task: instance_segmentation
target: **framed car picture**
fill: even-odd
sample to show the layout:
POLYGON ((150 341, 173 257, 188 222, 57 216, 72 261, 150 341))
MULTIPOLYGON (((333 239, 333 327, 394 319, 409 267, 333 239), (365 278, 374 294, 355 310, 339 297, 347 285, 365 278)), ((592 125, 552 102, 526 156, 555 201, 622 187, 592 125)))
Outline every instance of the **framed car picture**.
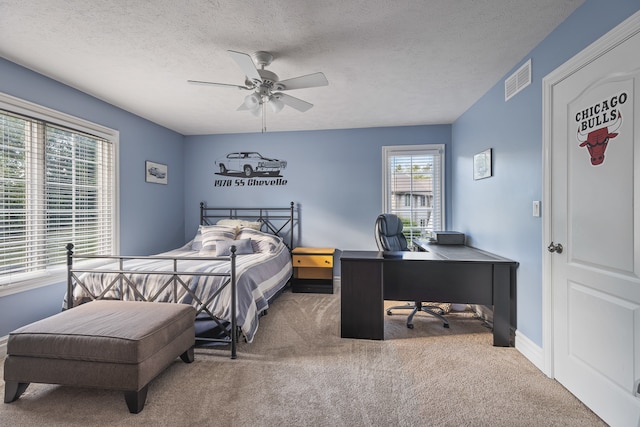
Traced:
POLYGON ((492 152, 491 148, 474 155, 473 162, 473 176, 474 180, 477 180, 490 177, 492 176, 492 152))
POLYGON ((168 169, 167 165, 150 161, 145 161, 145 170, 146 182, 162 184, 168 184, 168 169))

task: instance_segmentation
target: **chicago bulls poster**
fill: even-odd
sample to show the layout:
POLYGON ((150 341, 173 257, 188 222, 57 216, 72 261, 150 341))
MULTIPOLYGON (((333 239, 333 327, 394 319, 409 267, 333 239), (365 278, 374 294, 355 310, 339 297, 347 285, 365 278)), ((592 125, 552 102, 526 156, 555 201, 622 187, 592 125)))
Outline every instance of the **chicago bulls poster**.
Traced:
POLYGON ((575 113, 575 120, 577 123, 577 131, 576 135, 579 143, 579 147, 586 147, 590 158, 590 162, 592 166, 598 166, 603 164, 605 160, 605 154, 610 142, 619 135, 618 131, 623 123, 623 117, 622 110, 629 97, 626 91, 622 91, 619 93, 614 93, 580 110, 575 113))

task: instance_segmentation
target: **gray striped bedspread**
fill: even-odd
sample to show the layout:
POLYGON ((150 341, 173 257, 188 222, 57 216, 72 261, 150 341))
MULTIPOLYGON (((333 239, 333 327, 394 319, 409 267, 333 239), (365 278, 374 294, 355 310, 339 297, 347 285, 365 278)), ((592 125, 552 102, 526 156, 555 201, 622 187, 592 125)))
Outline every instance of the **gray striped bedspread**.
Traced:
MULTIPOLYGON (((291 256, 287 247, 283 244, 270 253, 256 253, 236 256, 237 308, 236 312, 237 324, 248 342, 252 341, 258 328, 260 313, 269 307, 269 300, 286 285, 292 273, 291 256)), ((197 301, 180 285, 175 291, 173 284, 162 288, 171 276, 159 274, 135 274, 134 271, 174 271, 173 260, 140 259, 125 261, 124 268, 130 281, 134 283, 136 291, 143 295, 145 300, 152 299, 159 302, 173 302, 190 304, 199 309, 197 301)), ((193 294, 206 304, 209 311, 219 319, 230 322, 231 318, 231 286, 226 286, 218 295, 213 296, 220 287, 230 277, 224 276, 179 275, 193 294)), ((87 290, 96 298, 118 277, 113 273, 101 273, 100 270, 119 270, 117 263, 109 263, 92 271, 79 274, 78 278, 87 289, 74 282, 73 295, 74 305, 91 298, 87 290)), ((228 273, 230 269, 230 260, 221 260, 199 259, 197 260, 181 260, 178 264, 177 272, 191 272, 228 273)), ((141 300, 134 290, 125 285, 121 293, 120 286, 115 285, 101 297, 105 299, 141 300)), ((175 257, 204 257, 197 251, 190 250, 190 245, 157 255, 175 257)))

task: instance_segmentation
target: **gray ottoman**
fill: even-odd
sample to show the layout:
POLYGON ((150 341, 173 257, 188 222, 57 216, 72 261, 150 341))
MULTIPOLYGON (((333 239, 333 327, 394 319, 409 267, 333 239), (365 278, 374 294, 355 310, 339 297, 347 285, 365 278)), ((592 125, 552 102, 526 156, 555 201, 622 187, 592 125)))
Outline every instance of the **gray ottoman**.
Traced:
POLYGON ((159 374, 179 355, 186 364, 194 360, 195 333, 194 328, 195 308, 184 304, 118 301, 93 301, 15 330, 10 333, 7 344, 7 355, 4 366, 5 393, 4 402, 9 403, 17 400, 31 382, 83 387, 123 390, 130 413, 139 413, 144 407, 149 382, 159 374))

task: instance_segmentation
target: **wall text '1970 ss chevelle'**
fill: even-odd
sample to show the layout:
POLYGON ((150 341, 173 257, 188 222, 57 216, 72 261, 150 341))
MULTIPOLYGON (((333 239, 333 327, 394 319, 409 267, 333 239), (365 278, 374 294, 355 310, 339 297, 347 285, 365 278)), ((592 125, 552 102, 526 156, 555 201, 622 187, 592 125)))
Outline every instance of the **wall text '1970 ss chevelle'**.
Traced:
POLYGON ((279 175, 281 170, 287 167, 287 162, 283 160, 273 159, 263 157, 259 152, 235 152, 227 154, 227 156, 216 160, 214 164, 218 167, 221 174, 234 173, 242 173, 244 176, 249 177, 259 174, 275 176, 279 175))

